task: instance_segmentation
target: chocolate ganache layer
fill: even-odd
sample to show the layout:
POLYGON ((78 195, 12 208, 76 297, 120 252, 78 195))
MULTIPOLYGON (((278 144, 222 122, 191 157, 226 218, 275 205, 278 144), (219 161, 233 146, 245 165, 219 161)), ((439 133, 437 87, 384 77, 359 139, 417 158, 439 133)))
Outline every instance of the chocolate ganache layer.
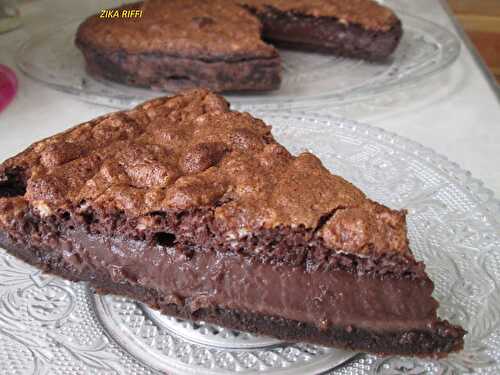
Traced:
POLYGON ((464 330, 436 317, 437 302, 432 298, 433 282, 426 276, 424 264, 415 260, 408 245, 404 211, 395 211, 370 200, 358 189, 340 177, 332 174, 310 152, 293 156, 273 139, 269 126, 247 114, 231 111, 224 99, 204 90, 195 90, 172 97, 153 100, 131 110, 104 116, 37 143, 0 165, 0 244, 15 255, 48 271, 73 280, 88 281, 101 292, 119 293, 142 301, 167 313, 190 319, 202 319, 230 327, 282 338, 373 352, 443 356, 462 347, 464 330))

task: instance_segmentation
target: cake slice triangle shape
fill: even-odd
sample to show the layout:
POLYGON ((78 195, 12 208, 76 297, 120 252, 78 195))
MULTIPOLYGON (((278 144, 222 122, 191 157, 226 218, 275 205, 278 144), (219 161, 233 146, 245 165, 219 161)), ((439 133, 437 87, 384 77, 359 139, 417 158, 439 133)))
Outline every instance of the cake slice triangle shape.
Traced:
POLYGON ((146 102, 133 109, 103 116, 36 143, 24 151, 0 164, 0 246, 21 259, 45 271, 73 281, 86 281, 99 292, 127 296, 168 314, 185 319, 205 321, 230 328, 274 337, 291 342, 304 342, 375 353, 433 356, 443 356, 462 348, 465 330, 437 317, 438 302, 432 297, 434 285, 410 250, 404 211, 393 210, 371 200, 355 186, 326 169, 318 158, 309 152, 294 156, 275 140, 268 125, 247 113, 232 111, 223 98, 206 90, 198 89, 146 102))

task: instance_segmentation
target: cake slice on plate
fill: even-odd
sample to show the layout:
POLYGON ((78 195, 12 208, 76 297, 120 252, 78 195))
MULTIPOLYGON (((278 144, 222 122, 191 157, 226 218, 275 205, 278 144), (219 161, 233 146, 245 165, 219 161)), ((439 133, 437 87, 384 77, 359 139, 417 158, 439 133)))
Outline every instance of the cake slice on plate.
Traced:
POLYGON ((101 293, 113 293, 133 298, 171 315, 193 320, 201 320, 232 328, 275 337, 289 341, 300 341, 369 352, 441 356, 462 349, 464 330, 438 318, 436 314, 437 302, 432 298, 433 284, 426 274, 422 263, 415 259, 408 245, 404 211, 396 211, 370 200, 352 184, 328 171, 317 157, 307 152, 294 157, 273 138, 268 125, 246 113, 231 111, 223 98, 204 90, 194 90, 176 96, 149 101, 131 110, 109 114, 34 144, 23 152, 0 165, 0 244, 14 255, 48 272, 76 281, 87 281, 101 293))

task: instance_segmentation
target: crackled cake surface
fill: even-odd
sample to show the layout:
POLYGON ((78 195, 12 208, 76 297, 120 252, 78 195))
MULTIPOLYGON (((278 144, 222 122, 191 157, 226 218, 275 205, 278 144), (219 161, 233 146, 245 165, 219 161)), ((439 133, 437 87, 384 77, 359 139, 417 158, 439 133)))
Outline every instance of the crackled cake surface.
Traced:
POLYGON ((95 47, 111 50, 124 50, 130 53, 151 53, 160 52, 167 55, 189 57, 199 59, 213 59, 222 57, 226 60, 251 58, 270 58, 278 56, 276 50, 261 40, 261 25, 257 18, 235 3, 223 0, 204 1, 194 0, 149 0, 144 2, 127 5, 127 9, 142 9, 142 17, 136 20, 125 18, 99 19, 99 15, 92 16, 80 26, 78 37, 81 42, 91 44, 95 47))
POLYGON ((194 90, 175 97, 153 100, 131 110, 107 115, 35 144, 22 154, 7 161, 0 168, 0 172, 14 168, 23 169, 27 179, 27 190, 23 199, 45 216, 60 208, 73 206, 84 202, 88 205, 125 211, 127 215, 138 217, 152 212, 185 210, 202 207, 212 207, 215 218, 226 231, 237 235, 259 228, 298 227, 312 228, 333 248, 353 253, 386 252, 408 253, 404 213, 391 210, 367 199, 361 191, 340 177, 330 173, 315 156, 306 152, 294 157, 272 138, 270 127, 246 113, 232 112, 221 97, 203 90, 194 90))
POLYGON ((364 29, 387 31, 399 21, 392 10, 371 0, 355 0, 351 1, 331 0, 216 0, 209 1, 191 0, 148 0, 143 2, 127 5, 126 8, 142 10, 143 17, 134 21, 126 18, 99 19, 99 14, 89 18, 80 28, 78 37, 81 42, 87 42, 96 47, 112 50, 124 50, 130 53, 160 52, 177 56, 208 59, 224 57, 225 60, 251 58, 271 58, 277 56, 277 51, 261 39, 261 24, 257 18, 246 10, 241 5, 263 10, 269 6, 284 12, 292 12, 315 17, 331 17, 346 23, 360 24, 364 29))

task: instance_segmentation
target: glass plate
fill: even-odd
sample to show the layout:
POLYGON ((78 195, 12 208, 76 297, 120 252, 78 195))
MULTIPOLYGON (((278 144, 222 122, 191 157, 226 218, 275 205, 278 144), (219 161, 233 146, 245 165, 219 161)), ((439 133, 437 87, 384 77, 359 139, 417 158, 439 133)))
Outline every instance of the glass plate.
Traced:
MULTIPOLYGON (((237 108, 269 110, 310 107, 321 105, 327 98, 329 105, 339 105, 354 102, 372 100, 378 95, 408 83, 414 83, 450 65, 458 56, 460 49, 460 42, 452 33, 433 23, 398 11, 404 26, 404 35, 399 47, 390 59, 383 63, 371 63, 325 55, 284 50, 279 51, 283 57, 284 75, 281 89, 268 93, 227 95, 231 103, 237 108)), ((72 41, 81 19, 50 29, 37 35, 22 45, 17 55, 17 62, 20 69, 31 77, 49 85, 58 90, 76 95, 84 100, 117 108, 127 108, 146 100, 165 93, 130 87, 108 81, 94 79, 86 73, 83 57, 72 41)))
POLYGON ((462 325, 467 330, 465 350, 441 360, 363 355, 311 345, 281 343, 269 338, 250 335, 200 323, 194 324, 165 317, 127 299, 112 296, 96 297, 86 285, 69 282, 41 273, 0 251, 0 374, 157 374, 161 373, 200 374, 248 373, 279 374, 313 374, 414 375, 433 374, 448 375, 464 373, 500 374, 500 342, 500 203, 494 199, 493 194, 459 167, 420 145, 381 130, 347 120, 318 115, 273 112, 257 114, 274 126, 274 135, 295 154, 307 148, 317 154, 331 171, 347 178, 366 191, 370 197, 395 208, 409 208, 408 228, 412 248, 418 258, 426 262, 428 271, 436 286, 435 296, 441 303, 440 316, 462 325))

